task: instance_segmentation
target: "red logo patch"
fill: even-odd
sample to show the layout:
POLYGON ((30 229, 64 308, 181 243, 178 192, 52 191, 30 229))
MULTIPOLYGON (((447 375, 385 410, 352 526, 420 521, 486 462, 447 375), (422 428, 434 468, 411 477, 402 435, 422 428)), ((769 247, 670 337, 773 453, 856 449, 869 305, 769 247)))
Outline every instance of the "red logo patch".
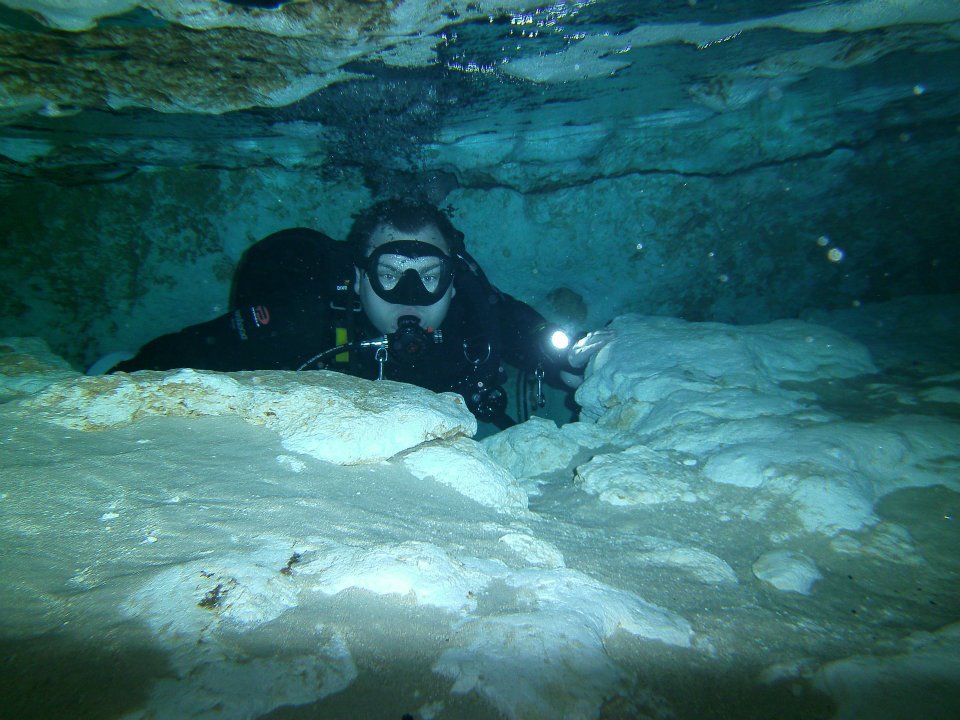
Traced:
POLYGON ((267 325, 270 321, 270 314, 268 308, 265 306, 260 305, 252 308, 253 310, 254 319, 258 326, 267 325))

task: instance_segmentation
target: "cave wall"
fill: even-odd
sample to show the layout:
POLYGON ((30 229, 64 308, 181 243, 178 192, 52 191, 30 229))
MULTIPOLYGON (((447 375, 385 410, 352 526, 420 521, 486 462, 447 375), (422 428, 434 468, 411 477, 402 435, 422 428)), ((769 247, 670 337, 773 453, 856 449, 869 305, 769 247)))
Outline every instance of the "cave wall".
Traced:
MULTIPOLYGON (((472 187, 464 181, 444 198, 473 253, 497 285, 573 328, 595 327, 626 311, 742 324, 796 316, 804 309, 838 307, 926 292, 956 292, 960 219, 960 130, 919 135, 887 134, 858 149, 841 148, 804 159, 768 163, 730 173, 632 172, 578 184, 523 192, 504 186, 472 187)), ((66 185, 30 180, 0 189, 0 201, 7 210, 0 221, 0 289, 6 299, 2 315, 7 335, 39 335, 79 367, 113 349, 133 349, 158 334, 214 317, 226 309, 231 273, 244 248, 272 231, 299 224, 344 237, 352 214, 372 200, 360 177, 347 173, 325 180, 318 171, 181 169, 139 173, 113 181, 66 185)))
POLYGON ((960 143, 957 138, 936 139, 917 149, 909 139, 897 137, 858 151, 841 149, 822 157, 765 166, 726 176, 638 173, 551 192, 523 194, 501 189, 461 191, 454 204, 461 208, 463 229, 494 280, 550 312, 550 292, 564 286, 585 298, 587 325, 599 324, 624 311, 744 324, 796 316, 806 308, 846 307, 858 302, 876 302, 907 294, 957 291, 960 196, 956 158, 960 143))
POLYGON ((82 367, 106 351, 136 348, 154 336, 215 317, 226 310, 232 273, 245 248, 276 229, 300 225, 322 228, 337 236, 345 235, 351 214, 369 199, 356 181, 335 185, 312 173, 245 172, 196 169, 141 173, 113 182, 62 187, 33 180, 0 190, 0 202, 10 210, 0 221, 0 232, 6 240, 0 250, 0 290, 7 299, 2 316, 7 335, 40 335, 72 362, 82 367))

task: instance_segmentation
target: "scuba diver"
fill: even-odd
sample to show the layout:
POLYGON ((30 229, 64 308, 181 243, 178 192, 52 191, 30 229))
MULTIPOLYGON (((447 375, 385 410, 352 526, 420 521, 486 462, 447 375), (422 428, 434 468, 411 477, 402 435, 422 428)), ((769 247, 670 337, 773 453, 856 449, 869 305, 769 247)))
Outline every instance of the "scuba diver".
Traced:
POLYGON ((113 366, 108 372, 189 368, 221 371, 330 369, 369 379, 386 379, 412 383, 438 392, 453 391, 461 394, 477 419, 505 428, 515 423, 506 413, 505 362, 535 376, 542 405, 541 381, 571 388, 579 386, 587 360, 609 340, 608 330, 585 334, 576 342, 530 307, 494 287, 464 247, 464 236, 442 211, 429 204, 394 199, 378 203, 358 215, 344 243, 315 230, 300 228, 282 230, 263 239, 245 251, 235 275, 228 314, 152 340, 131 358, 113 366))

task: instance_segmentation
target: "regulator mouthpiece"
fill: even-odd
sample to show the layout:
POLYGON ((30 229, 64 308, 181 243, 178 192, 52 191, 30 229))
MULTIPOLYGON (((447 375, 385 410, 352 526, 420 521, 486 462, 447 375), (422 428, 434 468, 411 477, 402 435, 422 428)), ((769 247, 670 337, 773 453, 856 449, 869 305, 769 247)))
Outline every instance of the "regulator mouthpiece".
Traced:
POLYGON ((434 332, 428 332, 421 327, 419 318, 411 315, 406 315, 399 318, 397 330, 388 337, 388 345, 391 356, 406 364, 411 364, 426 354, 430 345, 440 341, 440 337, 434 332))

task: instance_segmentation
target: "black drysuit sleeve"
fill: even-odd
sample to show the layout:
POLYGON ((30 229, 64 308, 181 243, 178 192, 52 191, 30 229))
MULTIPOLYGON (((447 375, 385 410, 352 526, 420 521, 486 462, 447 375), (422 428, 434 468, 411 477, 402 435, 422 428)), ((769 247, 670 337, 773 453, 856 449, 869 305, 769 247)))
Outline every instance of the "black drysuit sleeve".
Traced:
POLYGON ((557 351, 550 346, 549 339, 552 332, 559 329, 557 325, 550 323, 532 307, 495 287, 487 278, 475 260, 464 251, 459 257, 461 264, 456 282, 458 300, 462 300, 471 310, 472 325, 496 347, 494 354, 497 364, 501 360, 523 371, 532 372, 542 365, 545 372, 545 379, 553 385, 565 386, 559 375, 560 370, 577 373, 566 361, 566 353, 557 351))
POLYGON ((522 370, 532 372, 541 364, 545 372, 545 378, 550 384, 562 386, 562 381, 559 376, 560 370, 577 374, 583 371, 571 367, 566 360, 566 352, 554 349, 550 344, 550 335, 561 327, 549 322, 529 305, 504 293, 500 293, 500 318, 503 357, 506 362, 522 370))
POLYGON ((316 354, 330 347, 333 340, 329 291, 333 279, 350 268, 348 246, 310 228, 290 228, 271 234, 247 249, 238 266, 231 294, 231 311, 216 318, 155 339, 143 346, 135 357, 116 366, 112 371, 161 370, 186 367, 221 371, 295 369, 316 354))
POLYGON ((285 369, 295 369, 314 354, 324 349, 321 345, 329 342, 322 331, 325 324, 319 312, 304 308, 291 308, 283 304, 274 303, 239 308, 216 318, 155 339, 142 347, 135 357, 114 367, 111 371, 162 370, 185 367, 221 371, 285 369))

